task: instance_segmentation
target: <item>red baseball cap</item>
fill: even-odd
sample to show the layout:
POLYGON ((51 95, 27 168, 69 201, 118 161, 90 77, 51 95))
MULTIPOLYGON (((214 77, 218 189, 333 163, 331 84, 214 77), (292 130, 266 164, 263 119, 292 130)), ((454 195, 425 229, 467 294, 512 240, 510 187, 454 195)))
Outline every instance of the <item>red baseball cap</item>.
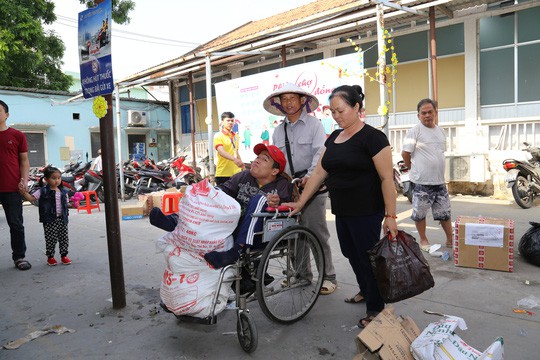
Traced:
POLYGON ((279 172, 281 173, 285 170, 286 160, 284 155, 282 151, 277 147, 273 145, 270 145, 266 146, 265 144, 262 143, 258 144, 254 147, 254 154, 259 155, 262 151, 267 150, 271 158, 279 164, 279 172))

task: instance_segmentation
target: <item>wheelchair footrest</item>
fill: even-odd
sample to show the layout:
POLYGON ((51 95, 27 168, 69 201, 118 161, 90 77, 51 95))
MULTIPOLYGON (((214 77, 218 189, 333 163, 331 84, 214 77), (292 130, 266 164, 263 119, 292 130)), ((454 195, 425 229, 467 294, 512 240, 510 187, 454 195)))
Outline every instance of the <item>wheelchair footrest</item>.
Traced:
POLYGON ((212 325, 217 323, 217 315, 205 317, 206 318, 199 318, 186 315, 177 315, 168 309, 166 305, 162 302, 160 302, 160 305, 165 312, 174 314, 175 317, 182 322, 189 323, 208 325, 212 325))
POLYGON ((217 316, 210 316, 203 318, 198 318, 186 315, 175 315, 176 318, 182 322, 189 323, 199 324, 208 325, 212 325, 217 323, 217 316))

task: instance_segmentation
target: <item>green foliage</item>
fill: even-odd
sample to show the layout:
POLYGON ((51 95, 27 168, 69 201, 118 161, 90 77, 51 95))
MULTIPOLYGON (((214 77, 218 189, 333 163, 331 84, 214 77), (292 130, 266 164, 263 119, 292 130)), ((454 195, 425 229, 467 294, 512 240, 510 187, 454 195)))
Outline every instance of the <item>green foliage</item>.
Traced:
MULTIPOLYGON (((43 24, 52 24, 56 19, 54 12, 55 4, 50 0, 0 0, 0 86, 67 91, 73 82, 72 77, 63 73, 61 69, 65 46, 62 40, 52 31, 45 31, 43 24)), ((113 20, 118 24, 129 23, 130 19, 127 14, 136 6, 132 0, 113 0, 113 20)), ((88 6, 93 5, 93 1, 83 0, 78 0, 88 6)))
POLYGON ((0 85, 27 88, 34 88, 67 91, 72 82, 72 78, 62 73, 60 69, 65 48, 63 42, 54 33, 44 31, 43 24, 52 24, 56 19, 54 12, 54 3, 46 0, 21 0, 17 1, 9 0, 0 0, 0 85))
MULTIPOLYGON (((131 0, 112 0, 112 17, 114 21, 119 24, 128 24, 131 20, 129 16, 128 17, 129 12, 135 8, 135 3, 131 0)), ((101 1, 95 0, 78 0, 82 4, 86 4, 87 8, 93 7, 101 1)))

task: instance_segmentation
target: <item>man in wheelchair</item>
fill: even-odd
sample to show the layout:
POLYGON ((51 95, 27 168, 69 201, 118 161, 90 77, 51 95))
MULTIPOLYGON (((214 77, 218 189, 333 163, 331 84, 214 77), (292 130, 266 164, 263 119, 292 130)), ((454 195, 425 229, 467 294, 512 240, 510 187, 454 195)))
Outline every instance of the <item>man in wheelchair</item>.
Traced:
POLYGON ((242 214, 237 227, 233 233, 234 245, 230 250, 222 252, 212 251, 203 256, 214 268, 220 268, 233 263, 238 259, 240 254, 245 247, 257 247, 261 245, 262 241, 261 235, 254 235, 262 230, 263 219, 259 217, 252 217, 251 214, 260 212, 268 206, 277 207, 280 203, 292 198, 292 187, 289 181, 283 174, 286 163, 284 154, 276 147, 272 145, 265 145, 261 143, 254 147, 254 153, 258 156, 253 162, 250 169, 239 173, 217 187, 240 203, 242 214))
MULTIPOLYGON (((233 234, 234 244, 230 250, 222 252, 212 251, 204 255, 205 260, 216 269, 233 263, 238 260, 241 252, 247 247, 257 247, 262 245, 262 236, 254 234, 262 230, 263 218, 250 216, 254 213, 260 212, 268 206, 276 207, 282 202, 292 201, 292 186, 287 176, 283 172, 285 168, 286 162, 283 152, 273 145, 265 145, 261 143, 254 147, 254 152, 257 156, 250 168, 234 175, 227 181, 216 187, 238 201, 241 207, 241 217, 233 234)), ((173 231, 178 221, 178 217, 176 214, 165 216, 159 208, 153 208, 150 214, 150 223, 167 231, 173 231)))

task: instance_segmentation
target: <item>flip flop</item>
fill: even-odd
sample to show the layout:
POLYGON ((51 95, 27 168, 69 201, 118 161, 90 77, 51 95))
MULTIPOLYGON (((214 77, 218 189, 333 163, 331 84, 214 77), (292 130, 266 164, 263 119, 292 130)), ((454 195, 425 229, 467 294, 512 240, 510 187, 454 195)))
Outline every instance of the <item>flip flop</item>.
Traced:
POLYGON ((358 324, 358 327, 362 329, 366 328, 371 322, 372 321, 374 320, 376 316, 372 315, 361 319, 360 320, 358 324))
POLYGON ((345 298, 344 301, 347 303, 355 304, 365 302, 365 298, 359 292, 353 296, 349 298, 345 298), (359 300, 357 300, 357 297, 361 297, 361 299, 359 300))
POLYGON ((337 286, 337 285, 332 282, 328 280, 324 280, 322 285, 321 287, 320 294, 323 295, 327 295, 331 294, 336 290, 337 286))
POLYGON ((14 262, 16 268, 20 270, 28 270, 31 268, 31 264, 26 260, 23 258, 24 259, 19 259, 14 262))
POLYGON ((420 245, 421 250, 425 252, 428 252, 428 254, 431 247, 431 245, 429 244, 423 244, 425 245, 420 245))

